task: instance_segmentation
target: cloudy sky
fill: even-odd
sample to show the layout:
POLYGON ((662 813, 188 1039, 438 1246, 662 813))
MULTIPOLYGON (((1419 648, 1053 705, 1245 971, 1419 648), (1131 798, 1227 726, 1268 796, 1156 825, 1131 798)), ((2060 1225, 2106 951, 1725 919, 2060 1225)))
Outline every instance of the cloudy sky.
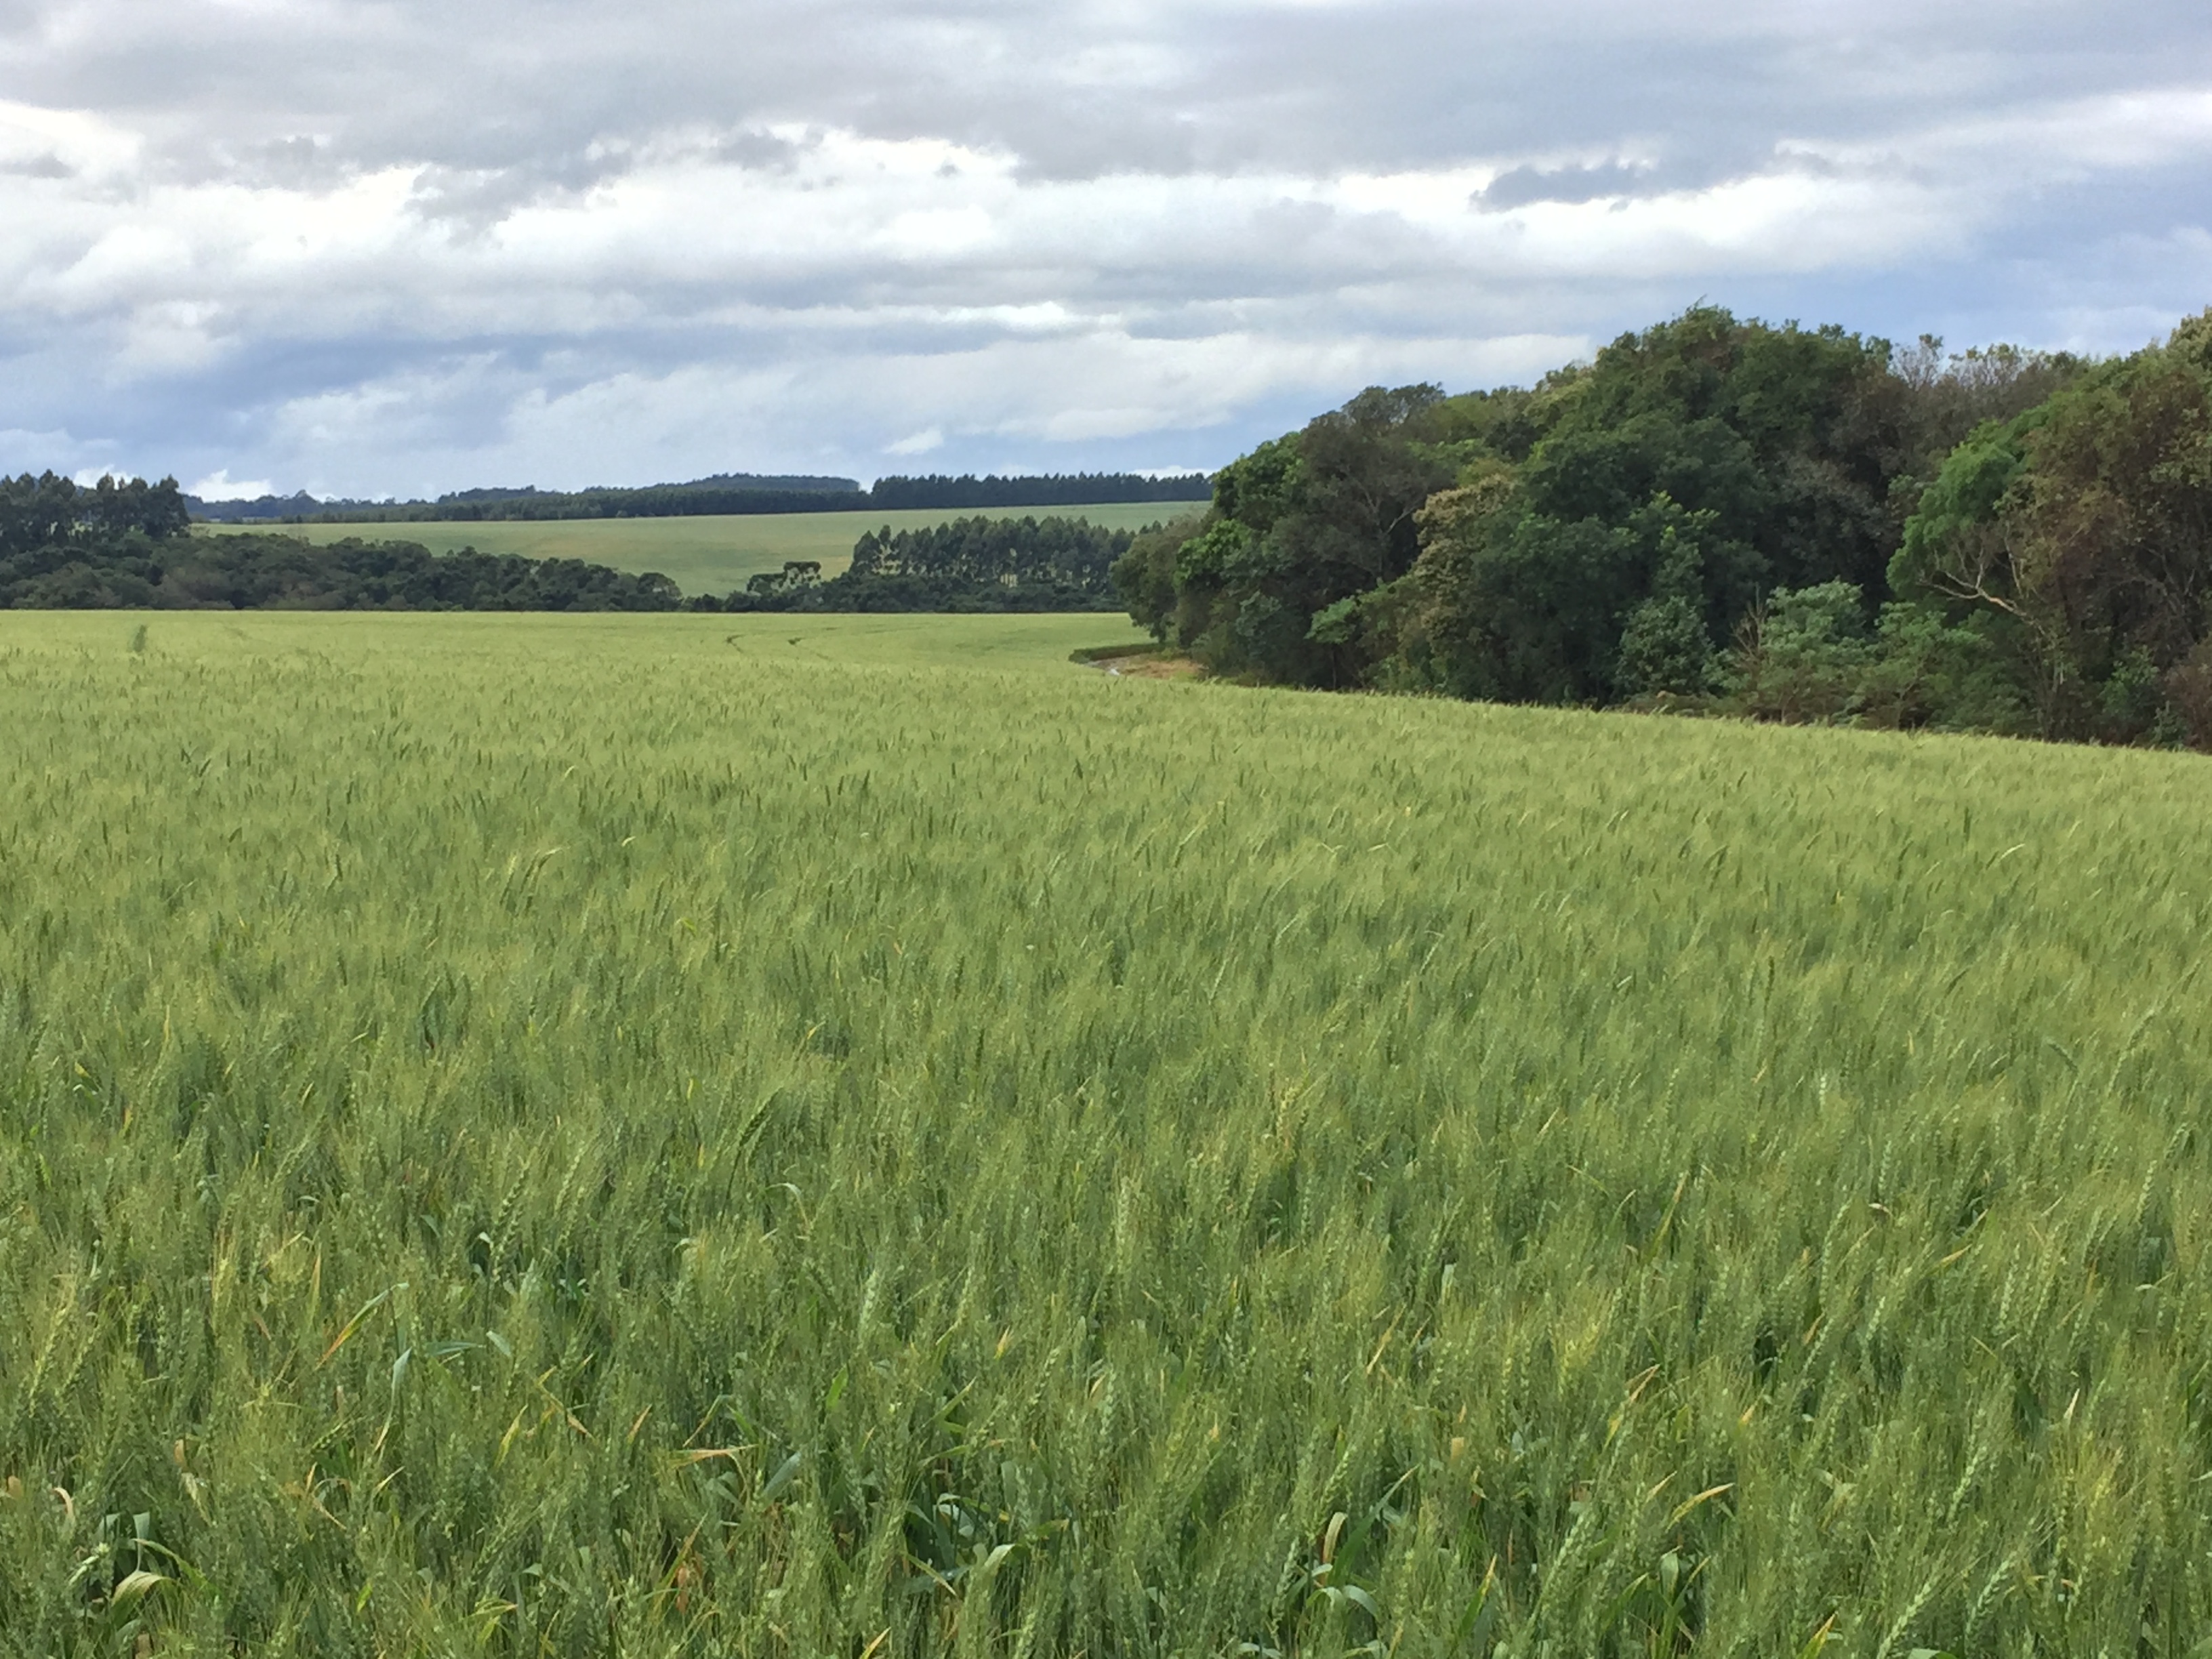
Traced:
POLYGON ((1212 466, 1372 381, 1518 382, 1698 300, 1888 335, 2124 349, 2212 302, 2212 11, 2199 0, 0 0, 0 468, 173 472, 187 483, 406 495, 482 483, 637 483, 730 470, 844 472, 1212 466))

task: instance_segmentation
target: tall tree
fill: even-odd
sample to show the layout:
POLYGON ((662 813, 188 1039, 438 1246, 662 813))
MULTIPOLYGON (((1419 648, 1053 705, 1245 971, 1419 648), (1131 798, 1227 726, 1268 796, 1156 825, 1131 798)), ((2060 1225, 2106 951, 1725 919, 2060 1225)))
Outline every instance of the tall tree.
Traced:
POLYGON ((2019 418, 1978 431, 1951 455, 1909 524, 1889 574, 1897 592, 1983 621, 2013 653, 2032 686, 2046 734, 2127 740, 2148 733, 2166 708, 2159 682, 2184 667, 2206 636, 2212 610, 2212 312, 2182 324, 2167 343, 2098 368, 2019 418))

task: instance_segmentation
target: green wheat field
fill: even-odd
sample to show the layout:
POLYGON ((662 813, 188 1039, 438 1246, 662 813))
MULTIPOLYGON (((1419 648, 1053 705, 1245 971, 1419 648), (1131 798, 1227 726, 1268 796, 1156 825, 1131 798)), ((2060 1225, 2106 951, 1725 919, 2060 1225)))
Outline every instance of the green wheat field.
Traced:
POLYGON ((780 569, 786 561, 817 561, 827 577, 842 573, 860 536, 889 525, 894 530, 928 527, 961 518, 1070 517, 1111 528, 1133 530, 1204 509, 1205 503, 1155 502, 1035 508, 913 509, 858 512, 561 520, 286 525, 204 525, 195 527, 199 534, 270 533, 301 537, 319 545, 347 538, 413 541, 438 554, 470 547, 486 553, 543 559, 580 559, 635 574, 657 571, 673 579, 686 594, 723 593, 743 587, 750 575, 780 569))
POLYGON ((2189 757, 1272 692, 1112 677, 1066 660, 1118 635, 1111 618, 107 615, 0 620, 0 1648, 8 1656, 2177 1656, 2212 1652, 2212 1024, 2203 966, 2212 915, 2212 767, 2189 757))

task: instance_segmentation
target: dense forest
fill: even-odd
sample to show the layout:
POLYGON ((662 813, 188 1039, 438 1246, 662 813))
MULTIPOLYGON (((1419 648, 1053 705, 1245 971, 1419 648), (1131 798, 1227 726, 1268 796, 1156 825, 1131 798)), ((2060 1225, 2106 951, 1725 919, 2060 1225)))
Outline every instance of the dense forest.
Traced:
POLYGON ((1121 608, 1112 579, 1113 569, 1135 541, 1135 533, 1063 518, 989 519, 977 516, 925 528, 866 532, 859 541, 848 571, 825 582, 814 562, 791 562, 780 572, 753 576, 745 590, 719 603, 702 596, 694 608, 772 611, 1109 611, 1121 608))
POLYGON ((447 494, 431 501, 391 502, 318 499, 305 494, 228 502, 183 498, 193 517, 213 522, 380 523, 514 521, 909 509, 1020 508, 1120 502, 1204 501, 1211 492, 1207 477, 1198 473, 1158 477, 1136 474, 1082 473, 1025 476, 886 477, 863 490, 853 478, 723 474, 690 482, 631 489, 599 488, 568 493, 520 489, 479 489, 447 494))
POLYGON ((1425 691, 1508 702, 1660 707, 1901 727, 1929 726, 2114 742, 2212 746, 2212 313, 2183 325, 2166 343, 2106 362, 2002 348, 1948 356, 1934 338, 1905 351, 1834 328, 1773 327, 1700 307, 1523 389, 1448 397, 1432 386, 1371 390, 1224 469, 1208 512, 1138 538, 1115 572, 1133 617, 1218 672, 1276 684, 1425 691))

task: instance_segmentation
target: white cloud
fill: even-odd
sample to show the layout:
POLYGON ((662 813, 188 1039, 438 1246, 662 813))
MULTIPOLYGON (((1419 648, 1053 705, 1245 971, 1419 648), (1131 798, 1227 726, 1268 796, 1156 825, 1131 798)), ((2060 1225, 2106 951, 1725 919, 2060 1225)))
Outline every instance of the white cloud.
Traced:
POLYGON ((139 158, 143 146, 138 136, 86 112, 45 107, 31 103, 0 99, 0 170, 34 178, 109 178, 127 171, 139 158))
POLYGON ((1 453, 246 476, 368 494, 489 482, 623 482, 745 466, 857 471, 887 453, 948 466, 1151 465, 1200 453, 1212 462, 1373 379, 1520 380, 1698 297, 1908 333, 1925 326, 2109 347, 2208 299, 2202 172, 2212 156, 2212 21, 2161 0, 2118 16, 2084 0, 2046 0, 1995 15, 1965 0, 1670 8, 1579 0, 1539 10, 1488 4, 1014 0, 957 13, 907 0, 763 0, 736 9, 685 0, 491 0, 459 12, 421 0, 23 0, 0 23, 0 347, 18 366, 0 391, 1 453))
POLYGON ((226 469, 219 471, 185 487, 185 493, 206 501, 252 500, 273 493, 274 486, 268 479, 242 481, 231 479, 226 469))

